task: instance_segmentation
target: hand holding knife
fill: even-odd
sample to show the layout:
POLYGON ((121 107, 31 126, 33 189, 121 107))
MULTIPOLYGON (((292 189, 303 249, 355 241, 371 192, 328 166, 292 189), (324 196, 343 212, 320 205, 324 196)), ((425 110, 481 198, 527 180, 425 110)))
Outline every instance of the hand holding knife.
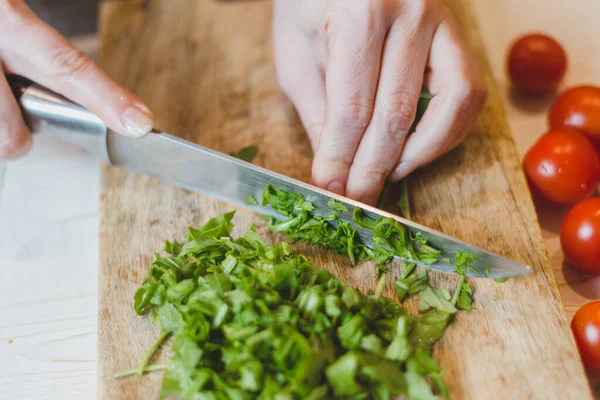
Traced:
MULTIPOLYGON (((531 268, 493 253, 400 217, 257 166, 156 130, 144 138, 133 139, 114 133, 94 113, 43 87, 19 77, 10 76, 9 80, 27 123, 34 133, 48 134, 82 147, 110 164, 152 177, 188 190, 199 193, 264 214, 278 218, 283 218, 275 210, 257 205, 246 205, 248 195, 260 200, 263 189, 269 184, 287 192, 302 194, 315 205, 317 216, 320 210, 326 210, 328 201, 334 199, 342 203, 352 210, 356 207, 361 209, 371 218, 385 217, 394 219, 414 234, 418 232, 433 246, 441 250, 444 257, 454 257, 458 251, 475 254, 480 258, 472 264, 474 269, 467 272, 467 276, 497 278, 503 278, 524 275, 532 272, 531 268)), ((372 233, 367 229, 363 229, 352 222, 352 211, 339 214, 339 220, 354 224, 361 241, 368 246, 373 246, 372 233)), ((428 266, 414 260, 408 260, 427 268, 454 273, 454 268, 450 263, 443 261, 428 266)))

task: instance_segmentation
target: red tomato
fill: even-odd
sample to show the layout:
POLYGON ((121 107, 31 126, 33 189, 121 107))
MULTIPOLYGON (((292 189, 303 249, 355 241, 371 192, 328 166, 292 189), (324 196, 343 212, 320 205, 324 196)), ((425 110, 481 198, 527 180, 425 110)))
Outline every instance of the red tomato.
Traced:
POLYGON ((566 216, 563 222, 560 234, 561 246, 565 255, 566 260, 573 266, 582 271, 594 274, 600 274, 600 198, 592 198, 583 201, 574 206, 566 216))
POLYGON ((600 301, 593 301, 582 306, 575 314, 571 323, 571 328, 584 364, 589 368, 600 372, 600 301))
POLYGON ((508 65, 508 71, 514 85, 520 90, 528 94, 538 94, 554 90, 558 85, 564 75, 567 65, 567 60, 566 53, 558 42, 547 36, 540 34, 531 34, 519 38, 513 45, 509 52, 508 65))
POLYGON ((523 167, 533 193, 538 196, 556 205, 570 205, 589 197, 594 193, 600 180, 600 160, 594 147, 584 136, 576 132, 564 131, 551 131, 541 136, 525 156, 523 162, 523 167))
POLYGON ((600 146, 600 87, 588 86, 581 86, 569 89, 560 95, 555 101, 550 110, 549 117, 549 122, 551 129, 565 130, 565 128, 578 131, 586 135, 595 145, 600 146))

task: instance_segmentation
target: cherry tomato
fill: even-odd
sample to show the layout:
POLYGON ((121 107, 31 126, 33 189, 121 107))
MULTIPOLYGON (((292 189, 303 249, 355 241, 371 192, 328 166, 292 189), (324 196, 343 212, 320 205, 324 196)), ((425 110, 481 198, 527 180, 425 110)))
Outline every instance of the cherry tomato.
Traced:
POLYGON ((549 112, 549 122, 551 129, 556 129, 561 130, 568 129, 575 130, 587 136, 595 145, 600 146, 600 87, 588 86, 581 86, 572 88, 564 92, 556 99, 549 112))
POLYGON ((594 193, 600 180, 600 160, 595 149, 588 139, 576 132, 570 131, 551 131, 541 136, 525 156, 523 162, 523 167, 534 195, 538 196, 555 205, 570 205, 589 197, 594 193))
POLYGON ((540 34, 531 34, 519 38, 513 45, 509 52, 508 65, 508 71, 514 85, 518 89, 527 94, 540 94, 554 90, 558 85, 564 75, 567 65, 567 60, 566 53, 558 42, 548 36, 540 34))
POLYGON ((600 372, 600 301, 593 301, 582 306, 575 314, 571 323, 571 328, 584 364, 589 368, 600 372))
POLYGON ((563 222, 560 234, 561 245, 566 259, 571 265, 584 272, 595 274, 600 274, 600 198, 592 198, 583 201, 574 206, 568 213, 563 222))

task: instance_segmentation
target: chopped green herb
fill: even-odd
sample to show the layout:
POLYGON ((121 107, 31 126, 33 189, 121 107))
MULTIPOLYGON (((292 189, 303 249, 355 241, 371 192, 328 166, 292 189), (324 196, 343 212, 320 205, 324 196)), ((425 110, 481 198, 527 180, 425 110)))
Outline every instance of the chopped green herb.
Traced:
POLYGON ((494 278, 494 280, 498 283, 504 283, 510 279, 509 277, 505 277, 503 278, 494 278))
POLYGON ((409 134, 415 131, 418 123, 421 119, 425 113, 432 98, 433 97, 426 88, 423 87, 421 91, 419 99, 417 105, 417 110, 416 114, 415 119, 409 131, 409 134))
POLYGON ((246 147, 245 147, 236 152, 231 152, 230 155, 237 158, 245 161, 250 163, 254 160, 257 155, 259 151, 259 148, 255 145, 251 145, 246 147))
POLYGON ((466 280, 464 276, 460 276, 459 280, 456 287, 454 294, 452 298, 451 303, 457 307, 455 308, 468 310, 472 309, 472 301, 473 291, 470 285, 466 280))
POLYGON ((399 207, 402 217, 406 219, 411 219, 410 204, 408 186, 408 179, 404 178, 399 184, 401 185, 401 190, 400 197, 397 203, 398 208, 399 207))
MULTIPOLYGON (((421 232, 412 233, 396 220, 387 218, 372 219, 359 208, 353 209, 353 221, 357 226, 373 231, 373 247, 366 247, 358 237, 355 226, 330 214, 323 217, 314 213, 316 207, 300 194, 292 194, 276 188, 272 185, 267 185, 263 192, 262 206, 269 205, 288 219, 280 220, 270 217, 266 218, 272 231, 283 233, 296 240, 303 240, 312 245, 317 245, 348 256, 352 264, 362 260, 374 260, 379 267, 378 273, 385 272, 382 267, 398 257, 408 262, 418 261, 426 265, 434 264, 440 260, 452 261, 447 258, 441 258, 442 252, 429 245, 426 239, 421 232), (329 223, 334 220, 336 224, 329 223)), ((478 272, 470 263, 478 258, 475 254, 457 252, 454 265, 457 273, 465 276, 467 271, 478 272)), ((336 212, 349 211, 346 206, 332 199, 328 203, 329 208, 336 212)))
MULTIPOLYGON (((417 293, 423 290, 428 287, 428 278, 426 269, 421 269, 421 273, 418 275, 412 272, 409 273, 404 276, 397 279, 394 284, 394 287, 399 301, 402 302, 405 300, 408 295, 417 293)), ((414 266, 416 264, 411 264, 414 266)))
POLYGON ((468 310, 472 310, 472 301, 473 292, 472 288, 469 283, 465 281, 459 286, 461 287, 456 289, 459 293, 458 299, 456 303, 456 307, 460 309, 468 310))
POLYGON ((466 275, 467 271, 469 271, 477 273, 479 271, 472 266, 472 262, 477 260, 480 258, 475 254, 469 253, 465 253, 460 251, 456 251, 454 267, 456 273, 460 275, 466 275))
MULTIPOLYGON (((156 255, 145 280, 134 296, 134 309, 140 316, 151 312, 162 333, 137 368, 117 373, 118 378, 156 370, 165 370, 160 397, 178 397, 184 399, 325 399, 336 398, 359 399, 388 399, 394 395, 403 395, 409 399, 447 398, 448 392, 441 379, 442 372, 437 362, 430 357, 431 347, 442 335, 456 309, 449 301, 449 294, 430 287, 427 282, 427 270, 416 274, 414 264, 409 264, 400 279, 412 279, 407 285, 409 294, 418 293, 431 312, 411 317, 402 306, 382 295, 386 275, 380 278, 374 293, 364 294, 338 280, 326 270, 317 268, 303 255, 295 254, 287 242, 269 246, 253 229, 238 238, 231 237, 233 212, 211 220, 203 226, 190 229, 186 243, 166 242, 166 256, 156 255), (168 365, 147 365, 148 360, 168 335, 173 335, 172 358, 168 365)), ((393 249, 404 232, 388 221, 375 221, 373 229, 393 249)), ((271 199, 270 203, 291 213, 294 218, 307 213, 310 207, 287 206, 284 201, 271 199)), ((328 233, 336 234, 338 227, 328 233)))
POLYGON ((333 199, 330 199, 327 204, 329 208, 333 211, 337 213, 347 212, 350 210, 344 204, 340 202, 333 199))
POLYGON ((259 204, 255 197, 251 195, 248 195, 245 200, 245 204, 248 205, 257 205, 259 204))
MULTIPOLYGON (((135 375, 139 375, 140 371, 139 367, 136 368, 122 371, 121 371, 115 374, 113 377, 117 379, 135 375)), ((168 364, 154 364, 143 368, 142 374, 143 373, 144 373, 164 370, 168 368, 168 364)))
POLYGON ((419 292, 419 311, 424 312, 429 310, 432 308, 454 314, 457 310, 451 302, 451 296, 447 290, 443 290, 431 288, 430 286, 426 286, 423 290, 419 292))

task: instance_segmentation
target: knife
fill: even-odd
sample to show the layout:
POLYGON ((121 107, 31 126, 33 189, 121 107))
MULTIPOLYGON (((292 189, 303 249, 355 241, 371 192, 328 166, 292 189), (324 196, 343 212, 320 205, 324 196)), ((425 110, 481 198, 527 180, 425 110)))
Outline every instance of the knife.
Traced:
MULTIPOLYGON (((505 278, 525 275, 533 272, 530 267, 395 215, 268 170, 244 161, 184 140, 170 134, 156 130, 141 139, 131 139, 113 132, 93 113, 48 89, 19 76, 9 75, 8 80, 22 110, 25 120, 32 132, 47 134, 82 147, 107 163, 144 175, 152 177, 187 190, 203 194, 266 215, 280 219, 284 218, 272 208, 246 204, 246 197, 252 196, 260 201, 264 187, 269 184, 287 192, 302 194, 315 205, 314 214, 324 216, 330 212, 327 202, 331 199, 341 202, 351 210, 359 206, 368 217, 375 219, 382 217, 393 218, 414 234, 419 233, 434 247, 442 251, 442 258, 454 258, 458 251, 476 254, 480 258, 472 263, 473 269, 466 272, 469 277, 505 278)), ((352 221, 352 210, 338 215, 339 220, 351 223, 363 243, 370 247, 374 244, 371 230, 362 228, 352 221)), ((453 265, 443 260, 429 266, 415 260, 408 260, 422 267, 455 274, 453 265)))

